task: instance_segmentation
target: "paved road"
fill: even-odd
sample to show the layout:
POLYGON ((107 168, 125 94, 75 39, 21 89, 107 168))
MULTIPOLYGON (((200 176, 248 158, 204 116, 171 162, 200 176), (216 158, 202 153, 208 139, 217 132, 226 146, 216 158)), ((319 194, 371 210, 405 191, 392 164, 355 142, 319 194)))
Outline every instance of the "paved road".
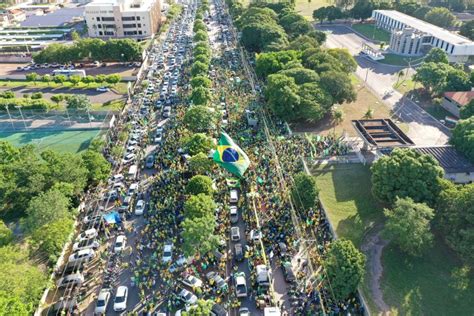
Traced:
POLYGON ((317 27, 320 29, 329 32, 326 43, 326 46, 330 48, 347 48, 355 57, 358 64, 356 74, 361 80, 366 81, 367 86, 390 108, 399 119, 407 123, 409 127, 408 136, 414 141, 416 145, 439 145, 446 144, 449 139, 450 133, 448 129, 409 99, 406 98, 396 90, 391 97, 383 99, 383 96, 386 91, 392 89, 393 84, 397 81, 397 73, 402 67, 381 64, 368 59, 359 55, 362 45, 366 40, 354 32, 346 26, 333 26, 329 26, 317 27))

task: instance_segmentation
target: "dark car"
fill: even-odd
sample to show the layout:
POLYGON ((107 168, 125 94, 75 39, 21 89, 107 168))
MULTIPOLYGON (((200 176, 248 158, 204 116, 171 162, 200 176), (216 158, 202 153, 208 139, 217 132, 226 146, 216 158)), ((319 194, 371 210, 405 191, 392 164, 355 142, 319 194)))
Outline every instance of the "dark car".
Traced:
POLYGON ((280 242, 279 241, 278 246, 279 253, 281 257, 285 257, 288 253, 287 251, 287 247, 285 243, 284 242, 280 242))
POLYGON ((243 244, 237 243, 234 247, 234 256, 235 260, 239 262, 243 261, 244 257, 244 251, 242 245, 243 244))
POLYGON ((283 262, 281 265, 281 266, 285 281, 289 283, 291 283, 295 281, 296 279, 294 274, 292 270, 292 267, 290 262, 283 262))

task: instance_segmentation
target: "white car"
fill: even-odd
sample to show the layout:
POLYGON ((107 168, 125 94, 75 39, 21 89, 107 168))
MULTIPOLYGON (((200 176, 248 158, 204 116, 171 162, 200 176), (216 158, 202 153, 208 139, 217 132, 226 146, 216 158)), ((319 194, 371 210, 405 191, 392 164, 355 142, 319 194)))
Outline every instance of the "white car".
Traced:
POLYGON ((57 283, 57 285, 59 288, 80 285, 84 282, 84 276, 80 273, 73 273, 75 274, 71 274, 59 279, 57 283))
POLYGON ((239 199, 238 192, 236 189, 231 189, 230 192, 230 203, 237 203, 239 199))
POLYGON ((77 240, 82 241, 92 239, 98 236, 98 233, 96 229, 94 228, 92 228, 85 231, 78 236, 77 240))
POLYGON ((89 260, 93 259, 95 255, 95 251, 92 249, 85 249, 76 252, 69 256, 69 262, 73 262, 80 261, 89 260))
POLYGON ((250 235, 250 239, 256 241, 260 240, 262 237, 262 232, 259 230, 254 230, 256 229, 252 230, 251 229, 250 235))
POLYGON ((126 246, 126 236, 124 235, 121 235, 117 236, 114 246, 114 252, 116 253, 120 252, 124 250, 126 246))
POLYGON ((74 243, 73 247, 73 251, 78 251, 88 249, 96 249, 100 247, 99 241, 98 243, 97 241, 90 239, 92 240, 86 240, 74 243))
POLYGON ((128 291, 128 287, 124 286, 118 286, 114 300, 113 310, 117 312, 126 310, 127 306, 128 291))
POLYGON ((240 232, 239 227, 231 227, 231 240, 234 241, 239 241, 240 239, 240 232))
POLYGON ((241 272, 242 273, 236 273, 234 277, 235 285, 235 292, 237 297, 246 297, 247 295, 247 288, 245 276, 245 273, 241 272))
POLYGON ((198 278, 190 274, 189 274, 183 279, 182 283, 192 288, 199 288, 202 286, 203 282, 198 278))
POLYGON ((127 194, 129 196, 131 196, 138 192, 139 183, 132 183, 129 187, 127 194))
POLYGON ((145 201, 143 200, 138 200, 138 201, 135 208, 135 215, 142 215, 144 213, 145 207, 145 201))
POLYGON ((129 154, 128 154, 123 158, 122 162, 125 164, 131 163, 135 160, 136 156, 135 154, 131 153, 129 154))
POLYGON ((124 180, 124 178, 123 174, 117 174, 113 176, 112 176, 109 181, 109 183, 113 183, 120 182, 124 180))
POLYGON ((197 298, 196 295, 185 289, 182 289, 179 294, 180 298, 187 304, 193 305, 194 304, 197 302, 197 298))
POLYGON ((233 224, 238 222, 239 218, 237 206, 230 206, 230 220, 233 224))
POLYGON ((101 92, 108 92, 109 90, 109 88, 105 87, 98 87, 97 86, 96 91, 101 92))
POLYGON ((172 254, 173 244, 171 243, 167 243, 164 245, 162 261, 163 263, 167 263, 171 261, 172 259, 172 254))
POLYGON ((94 314, 98 315, 102 315, 106 313, 107 306, 111 295, 109 290, 107 289, 101 289, 101 290, 98 296, 96 304, 96 307, 94 311, 94 314))

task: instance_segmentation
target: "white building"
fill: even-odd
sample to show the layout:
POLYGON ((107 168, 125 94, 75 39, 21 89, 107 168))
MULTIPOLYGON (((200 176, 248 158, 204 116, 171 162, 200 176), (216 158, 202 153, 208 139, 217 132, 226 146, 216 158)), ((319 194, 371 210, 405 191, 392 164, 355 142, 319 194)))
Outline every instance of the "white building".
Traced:
POLYGON ((95 0, 85 6, 84 16, 88 27, 88 32, 90 37, 99 37, 108 38, 112 37, 141 38, 147 38, 152 36, 158 29, 161 22, 160 0, 95 0))
POLYGON ((376 21, 376 25, 389 31, 395 33, 406 28, 410 28, 422 36, 421 44, 421 48, 409 55, 416 55, 422 52, 426 52, 433 47, 437 47, 443 49, 447 54, 450 62, 466 62, 470 56, 474 55, 474 42, 464 37, 451 32, 447 30, 429 23, 397 11, 391 10, 374 10, 371 17, 376 21))

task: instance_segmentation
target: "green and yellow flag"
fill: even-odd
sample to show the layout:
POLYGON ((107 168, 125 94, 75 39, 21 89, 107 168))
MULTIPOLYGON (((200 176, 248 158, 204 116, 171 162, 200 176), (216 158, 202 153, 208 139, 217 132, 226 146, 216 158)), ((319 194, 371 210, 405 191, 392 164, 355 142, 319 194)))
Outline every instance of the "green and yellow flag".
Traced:
POLYGON ((239 177, 243 175, 249 166, 250 162, 248 157, 244 151, 237 145, 234 142, 225 132, 221 132, 221 134, 216 151, 214 152, 213 159, 216 163, 233 174, 239 177))

